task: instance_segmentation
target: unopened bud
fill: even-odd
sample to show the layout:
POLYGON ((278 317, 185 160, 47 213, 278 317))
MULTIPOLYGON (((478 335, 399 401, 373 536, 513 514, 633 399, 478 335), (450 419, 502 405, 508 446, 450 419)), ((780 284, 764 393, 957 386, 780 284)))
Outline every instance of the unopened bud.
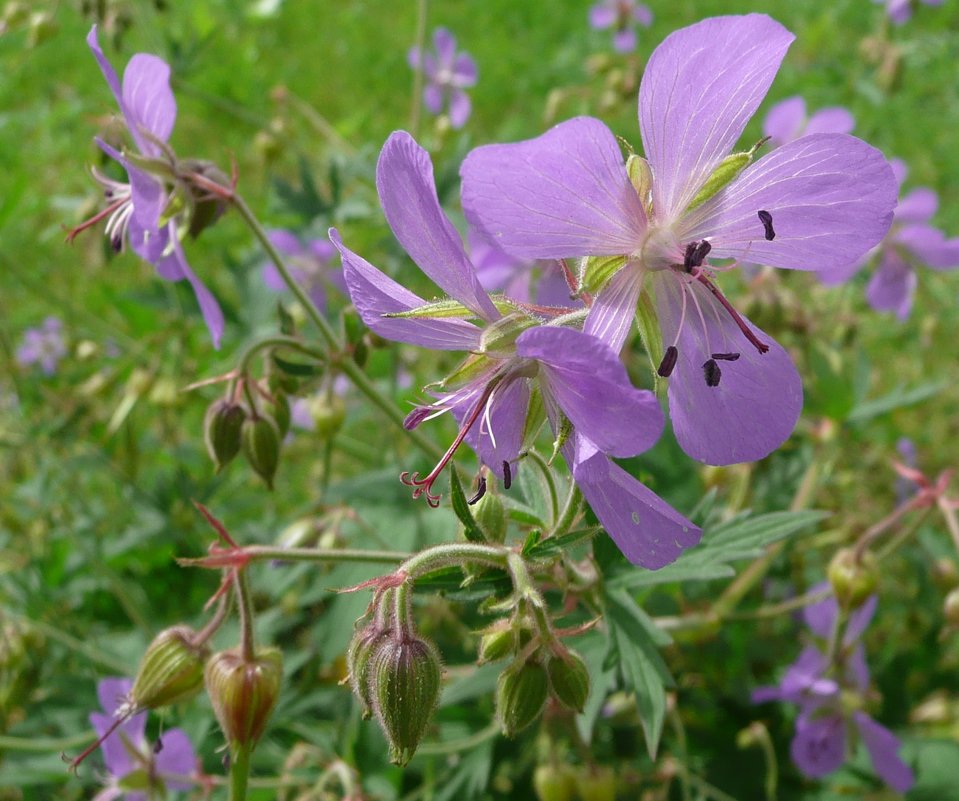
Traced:
POLYGON ((221 397, 207 408, 204 424, 204 439, 208 453, 218 472, 238 454, 241 444, 241 432, 246 415, 246 411, 242 405, 221 397))
POLYGON ((432 718, 439 696, 441 665, 439 656, 433 644, 419 637, 405 639, 396 632, 378 641, 371 658, 370 687, 374 710, 389 742, 391 761, 401 766, 407 764, 412 757, 432 718))
POLYGON ((539 661, 531 660, 519 664, 515 663, 500 675, 496 692, 496 706, 504 735, 511 738, 535 721, 541 714, 547 698, 549 682, 546 670, 539 661))
POLYGON ((130 701, 138 709, 153 709, 189 699, 199 692, 203 685, 204 665, 209 655, 208 649, 202 645, 195 645, 193 641, 195 634, 188 626, 178 625, 160 632, 149 645, 141 660, 130 694, 130 701))
POLYGON ((952 628, 959 629, 959 587, 949 592, 946 597, 944 603, 944 614, 947 624, 952 628))
POLYGON ((835 554, 827 569, 827 577, 839 606, 847 611, 857 609, 875 592, 878 582, 878 571, 875 556, 867 551, 863 553, 861 560, 857 560, 854 550, 849 548, 842 548, 835 554))
POLYGON ((570 768, 564 764, 545 763, 537 766, 533 775, 533 787, 538 801, 572 801, 576 789, 574 776, 570 768))
POLYGON ((282 655, 277 648, 263 648, 249 661, 245 660, 238 650, 220 652, 211 657, 207 663, 205 673, 205 684, 217 719, 223 732, 231 746, 252 747, 260 739, 278 699, 282 680, 282 655))
POLYGON ((578 713, 582 712, 589 694, 590 686, 590 679, 588 669, 580 656, 574 652, 568 651, 561 656, 551 658, 548 663, 547 668, 550 684, 553 694, 558 701, 568 708, 578 713))
POLYGON ((372 655, 380 641, 388 635, 387 630, 374 621, 356 633, 348 648, 346 663, 350 684, 354 694, 360 702, 363 718, 368 719, 372 713, 372 702, 370 683, 370 670, 372 663, 372 655))
POLYGON ((281 392, 273 393, 274 402, 268 402, 265 406, 267 413, 276 423, 280 437, 285 437, 289 431, 291 420, 291 413, 289 401, 285 393, 281 392))
POLYGON ((615 801, 617 785, 615 772, 611 767, 604 765, 595 765, 588 768, 583 768, 576 772, 575 778, 577 793, 581 801, 615 801))
POLYGON ((245 457, 252 468, 265 482, 269 488, 273 489, 273 479, 279 462, 280 440, 279 431, 275 423, 271 418, 259 415, 245 420, 242 427, 241 436, 241 446, 245 457))
POLYGON ((501 544, 505 541, 507 530, 508 518, 507 511, 502 499, 498 494, 487 492, 479 501, 472 506, 472 512, 475 521, 486 538, 488 542, 501 544))
POLYGON ((478 655, 480 663, 494 662, 506 657, 514 651, 516 642, 516 635, 512 628, 488 632, 481 638, 478 655))
POLYGON ((323 393, 314 397, 309 403, 308 410, 315 427, 315 431, 320 439, 328 439, 337 434, 342 426, 346 416, 345 403, 337 396, 323 393))

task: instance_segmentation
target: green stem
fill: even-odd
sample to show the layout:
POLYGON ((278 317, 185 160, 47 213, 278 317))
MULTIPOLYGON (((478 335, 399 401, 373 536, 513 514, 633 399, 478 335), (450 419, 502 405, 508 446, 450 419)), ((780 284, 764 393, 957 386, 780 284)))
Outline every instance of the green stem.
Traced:
POLYGON ((582 495, 577 484, 571 481, 569 491, 562 511, 550 535, 556 537, 567 533, 574 523, 580 512, 582 499, 582 495))
POLYGON ((890 514, 873 525, 862 534, 854 546, 854 554, 856 562, 861 562, 864 554, 871 544, 907 514, 915 509, 918 505, 913 502, 909 502, 898 507, 890 514))
POLYGON ((943 496, 937 497, 937 505, 944 518, 958 553, 959 551, 959 519, 957 519, 956 511, 951 500, 943 496))
POLYGON ((336 333, 330 324, 320 312, 300 284, 294 279, 281 255, 270 240, 266 232, 242 197, 234 192, 231 196, 233 205, 264 249, 286 284, 316 326, 329 353, 328 359, 352 381, 355 386, 395 424, 401 429, 418 448, 432 458, 440 458, 442 452, 438 447, 424 438, 418 432, 404 428, 405 415, 387 398, 383 395, 354 361, 342 355, 342 346, 336 333))
POLYGON ((48 738, 5 736, 0 736, 0 752, 8 751, 27 752, 49 752, 54 753, 70 751, 74 748, 87 745, 97 738, 94 732, 86 732, 68 737, 58 738, 48 738))
POLYGON ((543 482, 546 487, 550 505, 550 521, 552 525, 556 525, 560 516, 558 496, 553 476, 549 466, 543 456, 533 449, 531 449, 525 453, 537 467, 543 478, 543 482))
POLYGON ((420 745, 417 750, 418 755, 445 755, 472 750, 482 743, 499 735, 501 731, 500 723, 495 719, 490 725, 468 737, 447 742, 437 742, 420 745))
MULTIPOLYGON (((286 561, 328 563, 349 562, 383 564, 398 564, 411 557, 410 552, 356 549, 334 549, 324 550, 313 548, 286 548, 274 546, 247 546, 242 549, 243 556, 250 562, 275 560, 286 561)), ((202 560, 180 560, 184 565, 189 563, 202 560)))
POLYGON ((240 621, 241 635, 241 651, 244 662, 251 663, 255 658, 254 618, 252 601, 247 577, 244 569, 236 569, 234 576, 234 585, 240 621))
MULTIPOLYGON (((413 82, 410 121, 410 130, 414 138, 418 138, 421 112, 422 96, 423 68, 413 69, 413 82)), ((427 0, 418 0, 417 7, 416 30, 414 44, 422 60, 425 41, 425 35, 427 11, 427 0)))
POLYGON ((231 750, 229 801, 246 801, 248 781, 249 781, 251 748, 249 745, 239 745, 231 750))
POLYGON ((327 361, 327 355, 320 351, 313 349, 294 337, 279 335, 265 338, 253 343, 244 353, 239 361, 238 372, 242 375, 249 374, 251 361, 262 350, 272 348, 287 347, 321 361, 327 361))
POLYGON ((196 632, 193 638, 193 645, 200 646, 206 643, 218 630, 226 619, 229 609, 229 601, 228 594, 224 594, 219 600, 216 611, 210 620, 203 628, 196 632))
POLYGON ((397 572, 403 572, 414 580, 420 575, 444 567, 464 562, 479 562, 494 567, 506 568, 511 551, 503 547, 473 543, 450 543, 429 548, 411 557, 400 565, 397 572))

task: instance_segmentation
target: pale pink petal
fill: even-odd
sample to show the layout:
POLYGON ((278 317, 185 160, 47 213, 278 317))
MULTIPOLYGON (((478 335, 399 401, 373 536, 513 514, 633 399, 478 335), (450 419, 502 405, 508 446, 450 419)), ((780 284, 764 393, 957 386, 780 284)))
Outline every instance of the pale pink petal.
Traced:
POLYGON ((522 258, 557 258, 631 253, 641 246, 646 228, 645 214, 639 199, 626 174, 618 142, 608 128, 595 118, 581 117, 561 123, 539 137, 514 144, 483 146, 472 151, 461 166, 463 208, 471 224, 481 229, 488 239, 511 255, 522 258))
POLYGON ((643 76, 639 96, 640 125, 645 151, 654 175, 653 194, 655 210, 662 220, 674 220, 689 204, 724 157, 731 151, 766 93, 794 36, 777 22, 762 13, 749 15, 710 18, 669 35, 652 54, 643 76))

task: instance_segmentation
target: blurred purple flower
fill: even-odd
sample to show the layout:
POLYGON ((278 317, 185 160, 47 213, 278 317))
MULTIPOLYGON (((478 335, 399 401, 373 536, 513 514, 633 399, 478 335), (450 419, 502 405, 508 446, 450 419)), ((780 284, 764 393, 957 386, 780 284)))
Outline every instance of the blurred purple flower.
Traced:
POLYGON ((94 176, 103 188, 108 205, 104 210, 72 231, 69 238, 104 218, 108 218, 105 231, 116 251, 122 250, 125 241, 137 255, 154 265, 159 276, 168 281, 187 280, 192 287, 214 344, 218 349, 224 328, 224 319, 218 303, 187 263, 181 242, 183 221, 177 214, 168 219, 164 216, 171 199, 163 180, 135 164, 146 159, 161 160, 169 154, 167 144, 178 112, 169 81, 170 67, 161 59, 151 54, 137 53, 131 58, 124 71, 122 84, 98 43, 96 24, 87 36, 87 41, 114 96, 138 153, 128 157, 97 137, 99 147, 126 170, 129 183, 115 181, 93 169, 94 176))
POLYGON ((764 135, 770 137, 770 141, 773 146, 780 146, 806 135, 821 133, 850 134, 855 126, 854 118, 848 110, 840 106, 823 108, 808 117, 805 100, 800 96, 794 96, 775 104, 766 115, 763 126, 764 135))
POLYGON ((713 280, 713 274, 732 267, 707 263, 706 256, 757 261, 788 269, 823 270, 855 262, 888 231, 895 199, 895 182, 887 162, 876 149, 846 134, 815 134, 781 146, 736 174, 725 160, 767 91, 794 36, 765 14, 708 19, 672 34, 651 55, 638 92, 640 124, 647 160, 632 163, 651 180, 641 198, 624 168, 619 143, 603 122, 586 116, 570 120, 527 142, 480 147, 469 154, 461 167, 463 205, 468 221, 511 256, 524 259, 620 255, 624 266, 608 279, 596 295, 584 328, 619 352, 632 328, 640 292, 647 291, 655 304, 665 348, 658 374, 669 379, 669 409, 677 441, 691 457, 715 466, 759 459, 773 451, 791 434, 802 407, 802 385, 788 352, 733 308, 713 280), (713 182, 718 170, 726 170, 721 191, 713 182))
POLYGON ((471 352, 459 381, 448 379, 457 388, 437 394, 435 403, 415 408, 406 419, 408 429, 449 410, 459 422, 461 431, 429 475, 404 474, 401 478, 433 507, 440 501, 432 486, 464 440, 508 489, 523 444, 532 390, 537 389, 571 466, 599 454, 582 488, 611 536, 629 560, 653 569, 673 561, 684 548, 698 541, 700 530, 618 467, 608 462, 605 455, 628 456, 643 452, 659 438, 664 421, 654 394, 632 387, 623 364, 605 342, 567 326, 557 325, 518 304, 501 311, 484 291, 457 232, 439 205, 429 156, 407 132, 396 132, 385 142, 377 166, 377 185, 383 210, 394 235, 420 269, 453 299, 433 316, 396 316, 426 306, 425 301, 392 280, 345 246, 334 228, 329 235, 341 254, 352 302, 366 324, 382 337, 433 349, 471 352), (581 443, 591 452, 578 455, 573 443, 581 443), (628 510, 623 492, 634 492, 628 510), (462 306, 460 311, 448 308, 454 301, 462 306))
POLYGON ((589 9, 589 20, 592 28, 598 30, 614 28, 613 43, 614 50, 620 53, 627 53, 635 50, 637 42, 636 25, 648 27, 653 23, 653 12, 646 6, 634 0, 601 0, 589 9))
MULTIPOLYGON (((894 312, 900 321, 907 319, 911 311, 917 284, 916 267, 923 264, 935 270, 950 270, 959 267, 959 236, 947 240, 943 232, 929 224, 938 207, 938 196, 931 188, 919 187, 902 196, 895 209, 893 225, 884 239, 861 259, 850 265, 820 274, 821 281, 829 285, 844 283, 869 262, 876 261, 877 266, 866 287, 867 302, 876 310, 894 312)), ((890 162, 899 186, 903 183, 907 174, 906 164, 897 158, 890 162)))
MULTIPOLYGON (((908 21, 912 17, 914 3, 913 0, 873 0, 874 3, 883 3, 887 14, 890 20, 895 24, 900 25, 908 21)), ((918 0, 926 5, 937 6, 942 5, 943 0, 918 0)))
POLYGON ((582 305, 581 301, 570 299, 571 291, 564 275, 562 266, 555 260, 530 261, 511 257, 486 239, 475 228, 470 228, 467 235, 470 257, 480 283, 486 292, 501 291, 508 298, 525 303, 534 303, 545 306, 565 307, 582 305))
MULTIPOLYGON (((873 595, 859 608, 851 613, 840 643, 830 650, 829 643, 834 636, 838 618, 838 604, 831 596, 804 609, 804 620, 818 641, 803 650, 795 663, 787 669, 779 685, 757 688, 752 697, 754 704, 777 700, 796 704, 800 707, 790 751, 793 761, 804 775, 818 779, 838 769, 845 760, 852 731, 856 731, 866 747, 876 772, 889 786, 900 792, 906 792, 914 782, 913 772, 898 755, 901 744, 894 734, 859 709, 869 685, 869 673, 860 639, 876 610, 877 598, 873 595)), ((810 591, 824 590, 829 586, 823 583, 810 591)))
POLYGON ((131 801, 148 801, 148 798, 162 797, 166 789, 188 789, 194 785, 187 779, 193 774, 197 757, 187 735, 179 728, 166 730, 155 744, 148 743, 145 735, 147 712, 142 712, 126 719, 107 737, 107 732, 115 725, 117 718, 127 714, 126 700, 133 681, 123 678, 108 678, 98 683, 98 697, 104 713, 90 713, 90 721, 100 738, 106 737, 101 744, 101 750, 110 779, 107 785, 96 797, 95 801, 110 801, 121 798, 131 801), (124 789, 130 786, 149 789, 143 792, 124 789))
POLYGON ((423 52, 415 45, 408 51, 408 62, 412 69, 422 71, 427 81, 423 91, 423 101, 427 109, 434 115, 448 113, 451 126, 455 129, 463 127, 471 114, 471 102, 469 96, 462 89, 476 85, 478 74, 476 63, 466 52, 456 52, 456 39, 450 31, 442 27, 434 29, 433 38, 434 52, 423 52))
POLYGON ((63 333, 63 325, 60 319, 54 316, 48 316, 39 327, 25 329, 21 343, 16 352, 16 362, 22 366, 39 365, 43 373, 49 376, 54 374, 61 359, 66 355, 67 351, 63 333))
MULTIPOLYGON (((917 483, 899 472, 896 479, 895 488, 897 507, 905 504, 919 491, 920 487, 917 483)), ((896 444, 896 449, 899 455, 901 463, 906 467, 915 470, 917 465, 917 450, 914 442, 909 437, 901 437, 896 444)))
MULTIPOLYGON (((283 255, 288 257, 287 262, 293 277, 307 293, 318 309, 325 310, 327 301, 327 290, 330 286, 345 294, 346 288, 341 269, 330 263, 337 251, 326 238, 312 239, 304 243, 295 233, 282 229, 273 229, 268 232, 268 238, 275 248, 283 255)), ((262 268, 262 278, 268 288, 277 292, 286 290, 287 286, 275 265, 268 261, 262 268)))

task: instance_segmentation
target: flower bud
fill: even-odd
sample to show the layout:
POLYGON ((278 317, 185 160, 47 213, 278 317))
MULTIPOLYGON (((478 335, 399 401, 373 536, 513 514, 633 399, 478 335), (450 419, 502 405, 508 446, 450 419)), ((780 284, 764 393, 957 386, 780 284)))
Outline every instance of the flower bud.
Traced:
POLYGON ((561 703, 568 708, 578 713, 582 712, 589 694, 590 686, 590 679, 587 667, 580 656, 574 652, 568 650, 565 654, 550 659, 547 665, 548 676, 553 695, 561 703))
POLYGON ((575 781, 571 769, 565 764, 546 763, 538 765, 534 771, 533 778, 533 787, 538 801, 572 801, 575 791, 575 781))
POLYGON ((948 627, 959 629, 959 587, 950 591, 947 595, 944 602, 944 614, 948 627))
POLYGON ((507 530, 508 518, 507 511, 502 499, 498 494, 487 492, 479 501, 472 506, 472 513, 476 523, 489 542, 501 544, 505 541, 507 530))
POLYGON ((325 440, 334 436, 341 428, 345 420, 346 414, 345 404, 342 399, 334 395, 327 396, 325 392, 311 399, 308 409, 315 426, 315 431, 318 437, 325 440))
POLYGON ((871 595, 875 592, 878 582, 878 572, 875 556, 868 551, 863 554, 861 561, 857 560, 854 550, 847 548, 843 548, 836 552, 827 569, 827 577, 839 606, 847 611, 857 609, 871 595))
POLYGON ((372 665, 372 656, 381 640, 388 636, 388 631, 374 621, 356 633, 349 646, 347 653, 347 668, 350 684, 354 694, 361 703, 362 717, 367 720, 372 715, 372 703, 370 680, 370 669, 372 665))
POLYGON ((576 772, 575 779, 577 793, 581 801, 615 801, 617 785, 615 772, 611 767, 604 765, 595 765, 589 768, 583 768, 576 772))
POLYGON ((549 684, 547 673, 541 662, 533 660, 520 663, 515 663, 499 676, 496 693, 496 706, 504 735, 512 737, 535 721, 541 714, 546 702, 549 684))
POLYGON ((269 488, 273 489, 273 479, 279 462, 280 440, 279 431, 276 424, 271 418, 264 416, 254 416, 246 419, 243 424, 241 434, 241 446, 245 457, 252 468, 265 482, 269 488))
POLYGON ((282 680, 282 654, 277 648, 262 648, 251 661, 246 661, 238 649, 220 652, 211 657, 207 663, 205 673, 206 688, 219 724, 231 746, 252 747, 260 738, 278 699, 282 680))
POLYGON ((138 709, 153 709, 189 699, 202 689, 204 665, 210 652, 204 645, 196 646, 193 641, 195 632, 187 626, 178 625, 160 632, 149 645, 141 660, 130 694, 130 701, 138 709))
POLYGON ((391 760, 396 764, 403 766, 411 759, 431 720, 439 698, 441 665, 439 656, 433 644, 416 636, 404 640, 397 631, 378 641, 371 658, 370 673, 370 689, 374 710, 389 742, 391 760))
POLYGON ((484 634, 480 641, 479 652, 479 663, 485 663, 494 662, 506 657, 514 651, 516 643, 516 633, 511 627, 506 629, 490 631, 484 634))
POLYGON ((291 413, 289 401, 287 395, 281 392, 274 392, 273 397, 275 402, 269 402, 264 406, 267 413, 276 423, 280 437, 285 437, 289 431, 291 420, 291 413))
POLYGON ((218 472, 237 455, 240 449, 242 427, 246 417, 244 406, 222 397, 207 408, 204 424, 204 438, 207 450, 218 472))

